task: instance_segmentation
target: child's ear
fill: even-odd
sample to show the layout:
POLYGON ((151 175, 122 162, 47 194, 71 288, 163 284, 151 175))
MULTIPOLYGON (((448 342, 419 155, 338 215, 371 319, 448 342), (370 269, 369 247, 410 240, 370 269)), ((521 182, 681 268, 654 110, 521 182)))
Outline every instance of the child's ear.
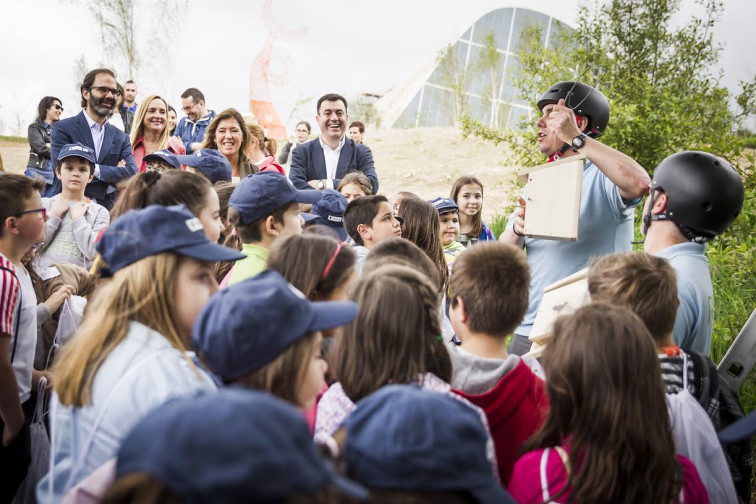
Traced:
POLYGON ((469 318, 464 305, 464 302, 460 296, 456 296, 451 303, 450 310, 454 310, 457 311, 459 315, 459 319, 463 324, 467 324, 469 318))
POLYGON ((278 236, 279 232, 275 218, 270 214, 265 220, 263 224, 265 233, 270 234, 268 235, 278 236))
POLYGON ((357 227, 357 231, 363 241, 368 240, 368 241, 372 240, 372 230, 371 228, 364 224, 359 224, 357 227))

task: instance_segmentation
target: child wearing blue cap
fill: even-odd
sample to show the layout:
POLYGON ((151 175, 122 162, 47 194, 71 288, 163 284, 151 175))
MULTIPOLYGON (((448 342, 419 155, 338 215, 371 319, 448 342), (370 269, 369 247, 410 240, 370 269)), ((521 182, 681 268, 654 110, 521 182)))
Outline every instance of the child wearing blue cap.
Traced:
POLYGON ((42 271, 56 263, 68 263, 88 269, 93 265, 96 255, 95 244, 98 233, 109 225, 110 215, 106 208, 92 201, 84 195, 87 184, 92 180, 96 161, 94 149, 79 143, 65 145, 60 151, 55 169, 56 174, 62 185, 62 192, 52 197, 42 199, 42 203, 48 213, 45 243, 37 254, 34 266, 37 271, 42 271))
POLYGON ((232 503, 352 503, 366 499, 369 493, 365 488, 333 473, 316 448, 300 412, 287 403, 268 394, 231 387, 216 394, 175 400, 159 408, 135 426, 126 438, 118 454, 116 480, 105 496, 105 502, 112 504, 157 504, 179 502, 232 503))
POLYGON ((230 198, 228 216, 242 242, 242 253, 247 257, 242 261, 238 262, 224 280, 221 286, 231 285, 256 275, 265 269, 270 247, 277 237, 302 233, 303 216, 299 212, 299 203, 313 204, 319 201, 322 195, 318 190, 297 190, 286 177, 276 172, 264 172, 247 176, 240 181, 230 198))
POLYGON ((275 271, 269 270, 224 289, 208 303, 199 315, 192 334, 193 346, 201 360, 226 384, 234 384, 269 392, 305 410, 312 407, 323 385, 327 366, 320 353, 322 331, 343 325, 353 320, 357 314, 357 304, 351 301, 313 302, 275 271))
POLYGON ((349 238, 343 224, 343 218, 348 202, 345 196, 333 189, 327 188, 322 190, 322 199, 312 206, 312 213, 316 218, 306 223, 309 225, 318 225, 323 226, 327 229, 342 242, 346 242, 349 238))
POLYGON ((193 362, 193 357, 188 351, 192 328, 200 310, 217 289, 211 266, 215 260, 239 260, 243 257, 237 252, 210 242, 205 235, 202 224, 184 205, 168 207, 154 205, 122 214, 104 233, 96 248, 108 266, 107 271, 112 277, 91 301, 77 335, 68 342, 54 366, 55 392, 52 401, 52 467, 38 487, 38 499, 45 502, 57 502, 71 487, 114 456, 123 438, 134 424, 170 398, 192 394, 197 391, 215 391, 216 386, 211 377, 193 362))
POLYGON ((189 155, 180 155, 176 156, 177 162, 185 165, 187 171, 194 173, 198 173, 206 177, 213 184, 220 182, 232 182, 232 168, 230 163, 226 157, 217 150, 205 148, 206 149, 199 149, 189 155))
POLYGON ((444 257, 450 269, 455 259, 465 250, 465 246, 457 240, 460 234, 459 209, 453 199, 447 198, 439 197, 429 202, 436 208, 439 216, 441 240, 444 252, 444 257))

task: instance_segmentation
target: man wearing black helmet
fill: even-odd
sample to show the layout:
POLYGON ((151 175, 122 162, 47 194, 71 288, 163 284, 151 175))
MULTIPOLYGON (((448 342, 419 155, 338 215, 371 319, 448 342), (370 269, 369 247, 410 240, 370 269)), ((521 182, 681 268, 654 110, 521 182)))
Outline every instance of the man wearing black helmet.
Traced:
POLYGON ((630 157, 596 140, 604 131, 609 121, 609 103, 602 93, 590 86, 579 82, 560 82, 550 87, 537 103, 542 115, 536 123, 539 129, 538 141, 540 150, 551 161, 581 154, 588 157, 583 174, 578 237, 576 242, 569 242, 529 238, 523 235, 527 185, 518 201, 519 207, 515 209, 500 240, 527 250, 527 257, 531 272, 529 308, 524 320, 516 330, 510 349, 511 353, 522 355, 530 349, 528 337, 542 298, 545 287, 586 267, 589 257, 631 250, 634 210, 647 190, 650 179, 645 170, 630 157))
POLYGON ((686 151, 667 157, 655 168, 650 194, 643 211, 642 233, 646 236, 643 249, 648 253, 667 259, 676 271, 679 303, 674 330, 674 343, 687 352, 694 351, 709 355, 713 328, 713 289, 707 260, 704 254, 704 243, 725 231, 739 214, 744 201, 744 187, 740 175, 726 160, 704 152, 686 151))

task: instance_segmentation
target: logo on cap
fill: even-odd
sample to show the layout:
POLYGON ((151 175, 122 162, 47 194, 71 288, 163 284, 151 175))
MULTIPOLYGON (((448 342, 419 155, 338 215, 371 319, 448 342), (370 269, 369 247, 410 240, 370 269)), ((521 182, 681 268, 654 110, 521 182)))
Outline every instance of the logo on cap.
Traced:
POLYGON ((74 150, 88 152, 88 150, 89 149, 80 147, 80 146, 75 145, 70 147, 69 146, 69 150, 74 150))
POLYGON ((185 222, 187 226, 187 227, 190 231, 195 232, 203 229, 203 225, 199 219, 195 217, 196 218, 188 219, 185 222))
POLYGON ((332 222, 341 223, 343 222, 343 218, 339 216, 328 215, 327 220, 332 222))

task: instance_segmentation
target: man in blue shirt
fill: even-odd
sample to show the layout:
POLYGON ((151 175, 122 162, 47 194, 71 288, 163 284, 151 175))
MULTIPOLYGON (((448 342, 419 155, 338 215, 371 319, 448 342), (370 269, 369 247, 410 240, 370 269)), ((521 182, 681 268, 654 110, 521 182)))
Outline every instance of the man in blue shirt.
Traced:
POLYGON ((135 113, 139 104, 135 101, 137 93, 137 86, 133 80, 127 80, 124 85, 124 92, 122 108, 125 108, 134 113, 135 113))
POLYGON ((642 231, 645 235, 644 250, 648 253, 667 259, 676 271, 677 277, 679 304, 674 327, 674 342, 684 350, 699 352, 708 356, 710 352, 714 316, 713 289, 708 263, 704 253, 704 243, 725 231, 740 212, 744 199, 744 187, 740 175, 726 160, 704 152, 688 151, 669 156, 656 167, 651 185, 651 193, 644 207, 642 231))
MULTIPOLYGON (((645 170, 632 158, 596 140, 604 131, 609 121, 609 103, 602 93, 590 86, 579 82, 560 82, 550 87, 539 100, 538 107, 543 114, 536 123, 539 129, 538 141, 540 150, 550 161, 582 154, 587 156, 582 182, 578 240, 570 242, 530 238, 523 236, 526 199, 519 197, 519 207, 510 216, 507 227, 499 240, 526 249, 531 273, 529 307, 524 319, 517 329, 509 351, 521 356, 530 349, 529 334, 542 299, 545 287, 586 267, 590 257, 616 252, 631 250, 634 210, 647 190, 650 179, 645 170)), ((522 195, 527 193, 527 185, 522 195)))
POLYGON ((199 149, 204 138, 206 130, 212 120, 215 116, 215 112, 206 108, 204 95, 201 91, 195 88, 189 88, 181 95, 182 101, 182 109, 187 115, 181 119, 175 131, 174 135, 180 137, 184 144, 186 149, 186 153, 190 154, 199 149))

